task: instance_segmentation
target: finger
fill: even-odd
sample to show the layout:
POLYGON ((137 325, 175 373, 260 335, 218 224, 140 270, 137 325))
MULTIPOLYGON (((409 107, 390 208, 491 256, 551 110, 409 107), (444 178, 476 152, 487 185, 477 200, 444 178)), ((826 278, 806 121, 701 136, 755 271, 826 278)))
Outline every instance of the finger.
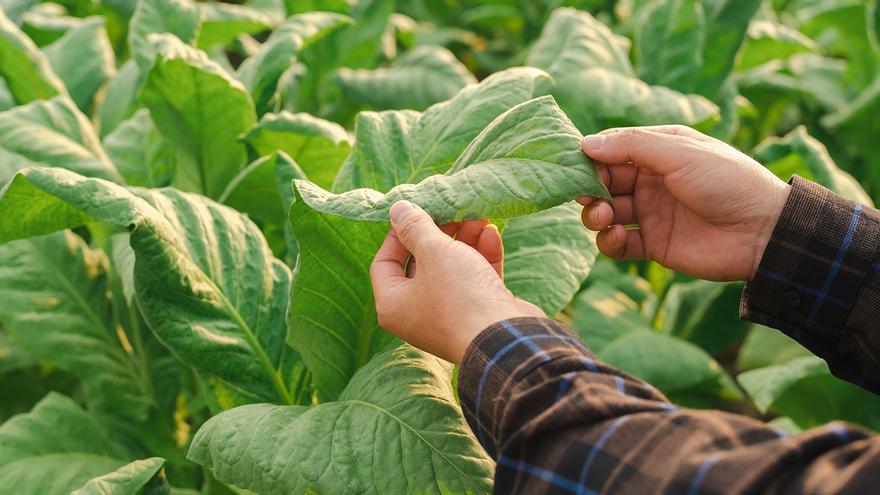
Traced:
MULTIPOLYGON (((688 126, 676 124, 670 125, 665 125, 640 126, 640 128, 648 131, 672 135, 686 136, 700 141, 709 142, 715 141, 715 139, 696 130, 688 126)), ((600 134, 612 134, 628 128, 624 127, 619 128, 613 128, 602 131, 600 134)))
POLYGON ((457 235, 456 240, 463 242, 471 247, 475 246, 480 235, 483 229, 489 222, 486 220, 471 220, 463 222, 462 226, 457 235))
POLYGON ((372 283, 375 291, 380 291, 390 283, 405 277, 404 266, 409 255, 409 253, 399 240, 394 229, 391 229, 376 254, 370 268, 370 274, 372 283))
POLYGON ((612 195, 627 194, 633 194, 639 173, 639 169, 633 162, 628 162, 622 164, 610 165, 606 167, 609 172, 609 181, 607 185, 609 191, 612 195))
MULTIPOLYGON (((634 190, 639 170, 632 162, 621 164, 611 164, 597 163, 597 169, 600 179, 612 195, 621 194, 632 194, 634 190)), ((595 198, 583 196, 575 199, 579 204, 586 206, 593 202, 595 198)))
POLYGON ((614 197, 613 204, 611 205, 613 210, 613 219, 609 224, 631 225, 638 224, 638 220, 634 202, 634 197, 630 195, 620 195, 614 197))
POLYGON ((706 153, 700 142, 685 136, 659 133, 632 126, 612 133, 586 136, 582 142, 582 151, 601 163, 622 165, 633 163, 642 168, 662 174, 668 174, 678 169, 683 163, 687 163, 706 153))
POLYGON ((599 199, 591 197, 585 196, 579 196, 581 197, 577 197, 575 201, 581 205, 585 207, 588 206, 599 199))
POLYGON ((431 217, 422 209, 411 202, 402 200, 393 204, 390 210, 391 223, 400 241, 413 256, 423 260, 431 255, 438 242, 451 241, 447 235, 436 225, 431 217))
POLYGON ((498 229, 494 224, 487 224, 481 230, 476 241, 475 246, 477 250, 490 264, 499 276, 503 278, 503 243, 502 238, 498 229))
POLYGON ((614 219, 614 212, 612 206, 605 201, 598 201, 584 208, 581 215, 584 226, 591 230, 598 231, 604 230, 612 224, 614 219))
POLYGON ((444 233, 450 237, 455 238, 461 226, 462 222, 451 222, 440 226, 440 230, 444 233))
POLYGON ((599 233, 596 241, 600 252, 613 259, 644 259, 644 246, 640 230, 636 229, 632 230, 628 230, 619 224, 599 233))

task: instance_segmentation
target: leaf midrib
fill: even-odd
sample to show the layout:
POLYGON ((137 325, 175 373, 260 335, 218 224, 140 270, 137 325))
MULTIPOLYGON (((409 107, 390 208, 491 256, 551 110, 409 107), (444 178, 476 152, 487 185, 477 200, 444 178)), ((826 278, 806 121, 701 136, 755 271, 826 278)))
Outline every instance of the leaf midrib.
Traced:
POLYGON ((130 373, 135 383, 138 383, 137 376, 132 368, 132 363, 123 352, 120 348, 116 346, 110 337, 111 333, 109 328, 100 318, 91 306, 84 300, 80 294, 51 260, 43 254, 32 238, 27 241, 32 246, 32 250, 43 263, 49 273, 51 273, 63 286, 65 292, 68 292, 75 304, 81 308, 96 327, 103 329, 104 340, 112 351, 120 361, 124 363, 126 368, 130 373))

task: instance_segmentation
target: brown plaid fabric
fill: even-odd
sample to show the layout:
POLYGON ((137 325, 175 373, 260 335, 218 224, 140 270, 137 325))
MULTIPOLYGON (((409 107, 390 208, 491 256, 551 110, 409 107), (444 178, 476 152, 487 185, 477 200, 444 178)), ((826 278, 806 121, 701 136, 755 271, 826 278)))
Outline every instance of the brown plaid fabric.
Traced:
MULTIPOLYGON (((483 446, 496 460, 495 493, 560 493, 586 495, 602 493, 671 494, 758 493, 880 493, 880 439, 859 428, 836 422, 792 437, 751 418, 715 411, 677 409, 653 386, 600 362, 581 341, 559 324, 549 319, 521 318, 498 322, 482 332, 466 351, 459 374, 459 394, 466 419, 483 446)), ((872 266, 879 235, 876 210, 857 206, 797 177, 790 198, 762 263, 760 274, 746 287, 742 316, 779 327, 798 338, 818 354, 832 360, 838 373, 875 390, 872 377, 877 377, 876 355, 880 286, 872 266)))
POLYGON ((818 185, 794 176, 790 195, 762 259, 755 278, 746 285, 741 304, 741 318, 778 328, 827 361, 834 375, 880 394, 880 257, 880 211, 847 200, 818 185))

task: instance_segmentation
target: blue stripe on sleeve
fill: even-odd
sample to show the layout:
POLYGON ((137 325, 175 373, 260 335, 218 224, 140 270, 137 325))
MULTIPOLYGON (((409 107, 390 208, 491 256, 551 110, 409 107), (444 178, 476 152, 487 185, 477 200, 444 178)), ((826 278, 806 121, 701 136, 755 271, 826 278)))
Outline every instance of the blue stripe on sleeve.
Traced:
POLYGON ((481 411, 480 406, 484 387, 491 369, 512 349, 518 345, 527 342, 539 340, 557 339, 578 345, 578 340, 570 336, 560 335, 539 334, 527 336, 521 335, 507 344, 495 353, 483 369, 480 380, 478 384, 476 401, 475 405, 476 427, 478 437, 481 444, 486 447, 485 438, 481 424, 481 411))
POLYGON ((582 468, 579 480, 579 485, 584 486, 590 469, 599 451, 601 451, 612 435, 620 426, 624 422, 630 417, 628 416, 623 416, 616 419, 600 437, 591 449, 582 468))
POLYGON ((721 457, 721 453, 717 452, 708 457, 698 468, 689 488, 688 495, 698 495, 703 481, 711 468, 721 457))
POLYGON ((585 491, 581 484, 547 469, 527 463, 523 460, 513 459, 502 455, 497 458, 498 464, 546 481, 556 487, 578 495, 595 495, 596 492, 589 490, 585 491))
POLYGON ((833 282, 846 255, 861 215, 862 205, 857 203, 853 213, 846 233, 831 267, 815 300, 807 320, 807 325, 810 326, 815 319, 825 299, 828 298, 828 292, 833 282))

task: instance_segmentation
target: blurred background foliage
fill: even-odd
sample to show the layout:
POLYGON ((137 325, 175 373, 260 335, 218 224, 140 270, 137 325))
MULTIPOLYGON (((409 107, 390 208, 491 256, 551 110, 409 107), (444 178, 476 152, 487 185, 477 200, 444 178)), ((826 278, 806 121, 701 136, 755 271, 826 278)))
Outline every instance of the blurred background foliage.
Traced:
MULTIPOLYGON (((753 156, 784 180, 796 173, 866 205, 880 201, 880 11, 877 0, 413 0, 254 0, 225 3, 160 2, 162 16, 140 11, 145 32, 130 30, 138 3, 131 0, 0 1, 0 143, 16 128, 15 107, 58 93, 53 80, 16 72, 13 60, 20 47, 19 30, 32 39, 79 109, 98 129, 103 146, 129 185, 189 187, 174 173, 188 157, 180 156, 136 99, 143 82, 141 43, 147 32, 170 32, 197 46, 251 90, 260 122, 244 137, 250 161, 284 148, 272 136, 298 124, 282 112, 305 112, 336 123, 319 133, 343 159, 349 150, 355 115, 362 110, 423 109, 500 70, 525 64, 542 68, 554 77, 553 95, 584 135, 610 126, 682 122, 726 141, 753 156), (318 10, 349 15, 350 21, 313 43, 284 34, 288 16, 318 10), (142 152, 131 165, 133 148, 142 152)), ((603 359, 649 381, 678 403, 696 407, 715 407, 754 415, 791 432, 840 418, 880 430, 880 398, 832 377, 824 363, 778 331, 742 322, 737 317, 742 284, 696 281, 652 263, 598 261, 573 301, 559 314, 603 359)), ((58 391, 84 402, 84 390, 73 376, 30 355, 0 327, 0 420, 28 410, 49 391, 58 391)), ((210 415, 188 371, 171 364, 162 379, 175 392, 164 406, 170 415, 142 427, 165 432, 165 444, 136 447, 163 454, 177 483, 194 488, 211 484, 209 476, 174 452, 188 443, 191 429, 210 415)), ((251 211, 278 256, 293 259, 284 241, 284 227, 269 212, 251 211)), ((0 182, 14 174, 0 163, 0 182)), ((327 187, 334 177, 313 179, 327 187)))

